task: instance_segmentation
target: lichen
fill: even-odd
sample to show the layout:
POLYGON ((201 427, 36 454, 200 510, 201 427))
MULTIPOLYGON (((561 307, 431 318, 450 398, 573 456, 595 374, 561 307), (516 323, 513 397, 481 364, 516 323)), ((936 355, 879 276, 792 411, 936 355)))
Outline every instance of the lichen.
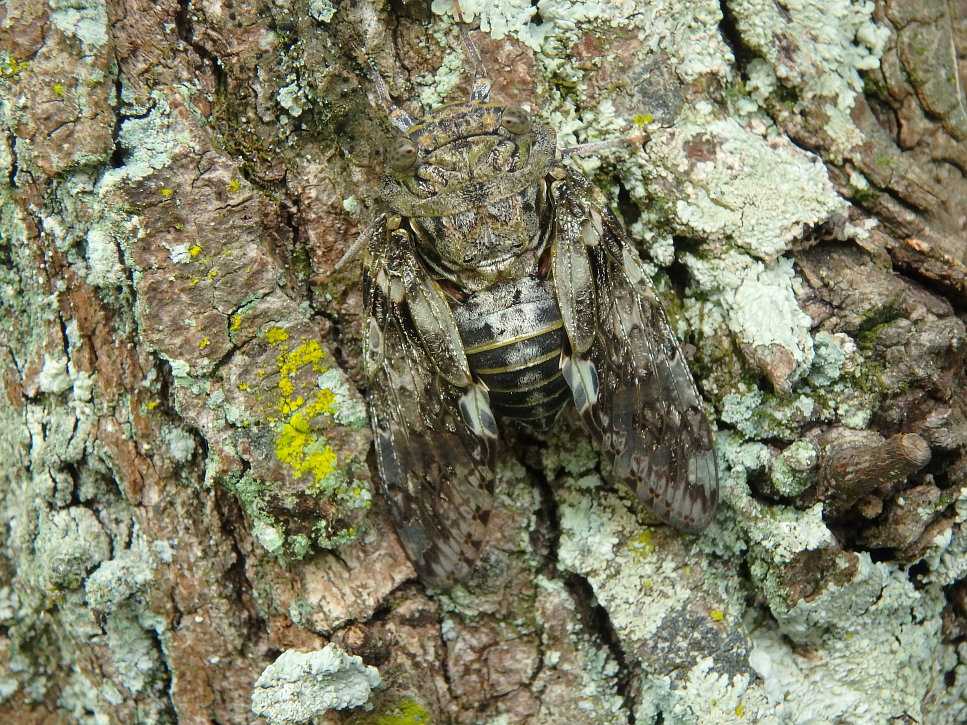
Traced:
POLYGON ((797 440, 790 444, 773 460, 770 475, 770 479, 776 493, 782 496, 791 497, 797 496, 813 483, 815 478, 812 473, 818 462, 818 450, 815 444, 806 440, 797 440))
POLYGON ((296 376, 307 368, 318 375, 325 372, 325 353, 317 340, 304 340, 290 347, 285 344, 289 338, 288 332, 275 326, 266 333, 266 340, 279 350, 276 358, 278 399, 278 417, 275 423, 275 454, 279 461, 288 466, 296 478, 309 476, 311 490, 322 491, 332 487, 331 475, 337 470, 337 456, 322 433, 323 428, 315 423, 317 418, 334 415, 336 396, 331 390, 323 387, 312 392, 307 400, 301 387, 297 390, 296 376))
MULTIPOLYGON (((705 240, 726 240, 753 257, 770 263, 786 251, 794 240, 800 237, 806 225, 820 224, 832 215, 846 210, 846 203, 839 197, 819 159, 803 152, 788 141, 755 133, 731 119, 717 119, 714 112, 703 116, 698 110, 685 111, 674 131, 660 132, 645 150, 653 167, 648 176, 676 180, 667 189, 674 205, 672 221, 678 233, 705 240), (789 196, 795 196, 797 204, 788 204, 789 196)), ((632 185, 629 190, 645 203, 650 195, 648 186, 632 185)))
POLYGON ((321 650, 303 653, 295 650, 287 650, 265 669, 256 682, 252 694, 252 709, 255 714, 279 723, 301 723, 333 710, 343 710, 366 706, 373 690, 381 685, 381 680, 377 668, 364 665, 360 657, 348 655, 335 644, 329 644, 321 650))
MULTIPOLYGON (((758 261, 738 252, 731 252, 721 257, 705 260, 690 254, 684 255, 684 260, 692 275, 693 284, 707 300, 721 307, 725 322, 752 363, 759 367, 777 389, 787 391, 810 370, 814 355, 810 318, 799 307, 794 291, 795 275, 791 258, 781 258, 769 264, 758 261)), ((686 309, 686 316, 697 309, 693 306, 686 309)))
POLYGON ((324 23, 329 23, 332 19, 336 12, 336 7, 332 4, 331 0, 309 0, 308 5, 309 14, 318 21, 324 23))
POLYGON ((46 581, 50 587, 72 589, 79 587, 88 573, 98 564, 110 557, 110 539, 92 511, 86 507, 75 506, 43 514, 38 531, 36 542, 37 560, 42 568, 39 572, 41 579, 46 581))
MULTIPOLYGON (((863 81, 860 71, 877 68, 889 34, 889 30, 873 22, 874 3, 843 0, 807 0, 782 8, 767 0, 730 0, 728 4, 744 43, 765 62, 756 62, 752 68, 756 86, 762 95, 771 94, 778 85, 794 90, 802 101, 821 100, 827 116, 824 127, 837 146, 833 152, 844 153, 864 139, 852 119, 851 114, 855 98, 863 92, 863 81)), ((792 113, 801 112, 799 105, 793 104, 792 113)))
MULTIPOLYGON (((858 139, 849 111, 861 88, 859 72, 876 64, 886 34, 872 22, 873 3, 807 1, 779 6, 762 0, 618 2, 467 0, 459 11, 494 37, 516 37, 534 50, 537 111, 552 121, 563 144, 618 137, 644 126, 652 138, 646 149, 572 160, 635 220, 630 233, 676 284, 688 275, 685 304, 670 306, 675 330, 699 341, 698 362, 708 370, 707 342, 720 340, 730 368, 720 387, 702 386, 720 419, 722 507, 707 534, 691 538, 656 525, 625 490, 614 488, 585 436, 554 434, 542 468, 554 485, 536 494, 526 471, 499 490, 500 506, 528 520, 506 551, 487 552, 538 571, 535 601, 517 602, 512 630, 534 626, 533 606, 575 606, 567 587, 589 584, 595 617, 605 612, 614 626, 607 647, 572 620, 566 637, 550 636, 556 618, 539 614, 541 678, 558 668, 575 667, 571 697, 584 712, 554 721, 623 722, 629 701, 638 698, 637 722, 690 722, 931 719, 922 705, 927 688, 951 672, 950 702, 967 686, 967 646, 940 646, 945 589, 964 577, 967 542, 960 525, 939 531, 927 547, 913 587, 902 567, 848 551, 822 518, 822 505, 794 501, 814 482, 819 450, 806 435, 831 422, 864 428, 887 382, 871 361, 886 320, 865 327, 856 339, 820 332, 799 307, 801 282, 790 259, 803 235, 845 209, 821 163, 780 134, 763 109, 776 117, 818 97, 829 116, 820 122, 844 150, 858 139), (678 103, 653 100, 651 67, 682 81, 678 103), (725 41, 734 22, 743 43, 737 63, 725 41), (801 572, 818 579, 810 590, 791 579, 801 572), (749 637, 755 646, 749 659, 759 679, 743 664, 749 637), (557 514, 561 531, 538 530, 557 514), (612 52, 619 43, 631 50, 619 63, 612 52), (596 58, 586 51, 597 41, 607 50, 596 58), (612 63, 628 80, 604 73, 612 63)), ((204 305, 177 321, 198 332, 186 346, 154 352, 170 364, 174 388, 147 379, 130 403, 123 434, 144 438, 146 426, 157 433, 151 465, 183 475, 196 465, 231 482, 258 542, 273 555, 297 559, 352 539, 360 530, 340 517, 371 500, 359 446, 344 439, 366 427, 365 410, 351 383, 315 339, 304 308, 219 297, 214 325, 206 326, 204 305)), ((152 590, 156 561, 170 564, 191 538, 179 536, 142 547, 124 502, 103 505, 115 477, 83 463, 100 426, 114 425, 104 412, 126 407, 97 400, 98 380, 77 370, 69 355, 39 345, 16 373, 40 369, 28 383, 23 421, 0 409, 0 460, 29 462, 31 476, 13 476, 5 521, 14 547, 22 546, 15 587, 0 589, 0 623, 16 651, 12 676, 0 680, 0 696, 52 701, 53 670, 24 664, 35 641, 21 632, 22 622, 57 620, 104 649, 105 676, 95 683, 78 671, 56 685, 65 717, 107 721, 135 695, 156 685, 160 702, 178 698, 186 674, 169 683, 159 662, 176 656, 166 631, 147 615, 142 594, 152 590)), ((158 316, 139 289, 136 322, 127 319, 119 291, 153 270, 132 263, 136 240, 159 234, 158 219, 126 217, 121 190, 176 217, 204 188, 171 172, 183 155, 199 170, 222 162, 179 125, 170 88, 135 101, 137 84, 124 81, 117 102, 121 164, 54 180, 58 196, 37 213, 43 237, 118 312, 116 325, 145 331, 158 316), (98 197, 93 222, 71 202, 85 194, 98 197)), ((310 147, 334 134, 323 96, 339 63, 319 63, 315 77, 299 54, 312 43, 306 11, 321 24, 353 22, 355 9, 322 0, 304 0, 260 36, 259 82, 257 99, 235 116, 261 134, 260 116, 295 153, 280 157, 285 195, 301 196, 299 163, 318 164, 294 129, 311 129, 310 147), (270 67, 282 53, 285 70, 270 67)), ((405 73, 426 106, 441 104, 462 79, 454 25, 448 20, 417 34, 393 11, 398 50, 413 42, 444 60, 432 73, 416 62, 405 73)), ((225 294, 230 265, 215 239, 184 233, 167 242, 155 263, 189 280, 194 299, 225 294)), ((15 273, 3 268, 4 334, 35 345, 65 300, 55 295, 24 295, 15 273)), ((50 0, 54 44, 59 30, 90 54, 107 42, 107 16, 103 0, 50 0)), ((351 690, 315 697, 311 676, 286 667, 279 658, 277 707, 299 704, 315 715, 351 690)), ((267 187, 250 148, 245 170, 224 163, 211 186, 233 205, 267 187)), ((359 720, 382 725, 425 722, 430 713, 419 701, 393 692, 380 710, 359 720)), ((0 247, 13 260, 26 252, 8 241, 29 238, 5 188, 0 247)), ((29 144, 0 142, 0 179, 29 175, 29 144)), ((81 101, 77 83, 64 74, 43 81, 53 107, 81 101)), ((43 53, 28 61, 0 54, 0 77, 11 86, 44 62, 43 53)), ((497 611, 468 585, 447 603, 449 613, 497 611)), ((347 194, 332 174, 314 187, 315 200, 337 204, 347 194)), ((288 612, 297 625, 312 629, 314 606, 293 596, 288 612)), ((199 29, 219 14, 194 7, 178 23, 198 23, 197 46, 209 45, 199 29)), ((371 671, 341 660, 340 666, 371 689, 371 671)), ((871 183, 858 172, 846 170, 858 200, 871 183)), ((63 320, 68 346, 94 342, 63 320)), ((547 679, 534 679, 530 691, 548 700, 547 679)), ((453 16, 455 3, 436 1, 434 12, 453 16)), ((342 207, 355 215, 362 204, 349 196, 342 207)), ((967 509, 962 496, 954 505, 959 525, 967 509)), ((847 225, 845 235, 860 238, 867 229, 847 225)), ((98 450, 99 465, 109 469, 111 454, 98 450)), ((246 572, 269 558, 249 556, 246 572)), ((224 93, 214 93, 213 124, 224 93)), ((443 634, 456 631, 448 615, 443 634)))
POLYGON ((86 580, 84 585, 87 602, 92 608, 104 612, 115 611, 120 605, 131 597, 143 591, 152 580, 154 569, 153 557, 143 547, 143 541, 139 536, 138 547, 125 550, 113 558, 101 563, 86 580))
MULTIPOLYGON (((163 93, 156 91, 151 94, 151 109, 142 117, 128 117, 121 122, 117 145, 126 151, 125 162, 122 166, 109 169, 102 178, 97 191, 105 199, 118 185, 128 181, 135 181, 146 178, 169 165, 179 149, 190 148, 192 140, 187 130, 180 128, 172 117, 170 104, 163 93)), ((175 191, 169 187, 161 186, 158 193, 162 198, 174 196, 175 191)))
POLYGON ((938 612, 941 600, 936 593, 917 593, 906 576, 893 565, 865 563, 857 574, 856 585, 850 585, 848 593, 834 588, 830 593, 799 607, 798 615, 781 622, 777 628, 764 619, 753 632, 754 650, 749 658, 761 679, 776 717, 783 721, 827 721, 882 722, 904 716, 922 721, 925 691, 937 662, 940 640, 938 612), (799 639, 809 630, 815 637, 817 624, 824 636, 812 641, 807 651, 792 647, 784 635, 799 639))
POLYGON ((684 720, 712 721, 722 707, 733 711, 742 699, 748 706, 765 698, 749 690, 752 680, 748 667, 741 664, 743 645, 736 617, 745 609, 734 574, 720 571, 712 560, 704 559, 695 546, 664 529, 643 528, 625 501, 603 488, 603 483, 593 475, 577 479, 567 479, 557 498, 560 521, 559 566, 588 580, 598 604, 606 609, 611 623, 625 651, 636 651, 643 662, 636 675, 642 692, 637 714, 640 722, 652 722, 659 712, 674 713, 684 720), (713 699, 707 696, 710 688, 719 692, 713 699), (733 638, 727 645, 718 638, 733 638))
POLYGON ((139 622, 135 613, 122 610, 107 618, 105 622, 105 640, 120 682, 129 692, 135 694, 143 692, 160 673, 162 669, 161 658, 151 633, 139 622))
POLYGON ((108 39, 108 16, 106 4, 101 0, 46 0, 51 9, 50 20, 61 32, 76 38, 84 45, 93 49, 105 44, 108 39))
MULTIPOLYGON (((504 0, 498 3, 490 3, 479 0, 463 0, 459 6, 459 14, 468 22, 478 17, 481 30, 490 33, 493 38, 500 39, 512 33, 524 42, 536 47, 539 42, 540 32, 537 27, 532 25, 531 21, 538 11, 528 0, 504 0)), ((453 5, 447 0, 432 0, 431 9, 435 14, 442 15, 453 13, 453 5)))
POLYGON ((295 82, 280 88, 277 94, 277 98, 280 105, 285 109, 288 114, 294 118, 300 117, 307 102, 304 96, 304 87, 295 82))
POLYGON ((116 244, 109 229, 102 227, 95 227, 88 231, 86 238, 87 244, 87 258, 89 269, 88 279, 91 284, 99 287, 103 286, 112 287, 119 285, 124 281, 125 276, 116 244))
POLYGON ((45 353, 43 366, 38 377, 38 387, 42 392, 57 394, 65 392, 71 388, 72 382, 69 372, 69 360, 65 357, 55 357, 45 353))

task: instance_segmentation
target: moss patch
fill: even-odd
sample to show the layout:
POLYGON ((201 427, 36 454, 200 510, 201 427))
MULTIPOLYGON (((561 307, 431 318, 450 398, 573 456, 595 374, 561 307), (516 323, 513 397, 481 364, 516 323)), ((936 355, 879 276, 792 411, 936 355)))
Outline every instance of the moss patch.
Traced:
POLYGON ((426 708, 416 701, 411 699, 406 699, 378 712, 362 716, 351 721, 353 725, 430 725, 432 719, 426 708))

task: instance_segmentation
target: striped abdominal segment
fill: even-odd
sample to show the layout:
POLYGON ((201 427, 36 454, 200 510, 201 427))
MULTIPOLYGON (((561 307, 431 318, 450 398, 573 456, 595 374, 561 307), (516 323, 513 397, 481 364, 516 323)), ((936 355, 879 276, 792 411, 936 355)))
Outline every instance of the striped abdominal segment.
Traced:
POLYGON ((477 293, 453 310, 473 375, 488 388, 494 413, 500 418, 516 420, 531 428, 546 429, 551 425, 570 398, 570 391, 561 371, 561 360, 565 338, 562 319, 550 285, 534 278, 526 278, 497 285, 477 293))

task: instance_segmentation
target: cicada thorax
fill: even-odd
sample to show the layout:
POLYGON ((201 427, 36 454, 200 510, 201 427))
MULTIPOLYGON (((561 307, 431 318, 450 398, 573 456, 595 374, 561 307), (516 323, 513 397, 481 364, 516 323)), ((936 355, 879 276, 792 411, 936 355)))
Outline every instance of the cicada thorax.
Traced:
POLYGON ((488 388, 492 409, 499 418, 511 419, 536 430, 546 430, 551 426, 571 398, 568 386, 561 373, 562 354, 566 341, 561 314, 550 282, 530 276, 492 286, 476 293, 452 307, 472 374, 488 388))

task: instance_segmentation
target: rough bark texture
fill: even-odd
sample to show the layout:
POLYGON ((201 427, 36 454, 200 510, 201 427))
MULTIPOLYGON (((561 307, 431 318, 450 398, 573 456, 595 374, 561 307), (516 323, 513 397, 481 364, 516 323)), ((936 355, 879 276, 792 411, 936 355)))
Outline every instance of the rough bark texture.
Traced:
POLYGON ((967 4, 957 0, 762 0, 468 1, 461 4, 501 102, 527 105, 557 126, 561 145, 611 138, 647 127, 650 143, 576 161, 613 200, 654 273, 718 426, 724 501, 714 524, 699 538, 654 526, 624 491, 615 489, 583 434, 569 423, 545 441, 521 440, 503 469, 493 541, 475 578, 451 592, 427 592, 417 581, 388 523, 370 469, 359 365, 360 291, 357 267, 332 268, 373 212, 387 122, 370 105, 366 57, 374 59, 395 97, 414 113, 466 95, 469 80, 451 4, 406 0, 8 0, 0 9, 0 483, 0 721, 245 723, 296 715, 352 723, 963 722, 967 719, 967 417, 965 410, 967 155, 967 4))

